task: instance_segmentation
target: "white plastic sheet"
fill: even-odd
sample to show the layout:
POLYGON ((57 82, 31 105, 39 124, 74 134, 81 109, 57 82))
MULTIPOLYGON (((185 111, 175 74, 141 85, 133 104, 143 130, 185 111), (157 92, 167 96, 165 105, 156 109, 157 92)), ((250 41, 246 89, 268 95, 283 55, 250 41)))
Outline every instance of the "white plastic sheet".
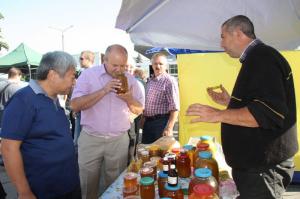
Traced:
POLYGON ((116 23, 116 28, 123 29, 129 33, 132 41, 137 45, 161 47, 179 48, 205 50, 222 50, 220 46, 220 27, 224 21, 233 16, 240 14, 248 16, 254 23, 256 35, 267 44, 271 45, 280 50, 289 50, 297 48, 300 44, 300 0, 123 0, 122 5, 116 23))

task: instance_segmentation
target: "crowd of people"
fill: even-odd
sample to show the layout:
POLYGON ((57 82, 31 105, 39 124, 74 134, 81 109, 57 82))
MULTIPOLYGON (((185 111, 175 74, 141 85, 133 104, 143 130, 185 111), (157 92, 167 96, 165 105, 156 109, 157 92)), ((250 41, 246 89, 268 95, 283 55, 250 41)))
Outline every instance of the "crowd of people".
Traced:
MULTIPOLYGON (((17 191, 19 199, 80 199, 96 199, 124 171, 134 154, 134 149, 139 139, 139 129, 143 129, 141 143, 149 144, 164 136, 172 136, 174 127, 180 108, 178 81, 167 72, 168 62, 166 55, 159 53, 153 55, 151 63, 154 73, 147 81, 143 71, 129 61, 127 49, 117 43, 107 47, 102 65, 93 66, 95 55, 90 51, 83 51, 80 56, 81 73, 76 73, 76 62, 72 56, 67 53, 59 51, 45 53, 37 69, 37 80, 30 80, 28 87, 21 88, 16 85, 21 76, 20 70, 11 68, 8 81, 0 83, 1 139, 1 149, 6 171, 17 191), (126 75, 128 87, 126 93, 116 93, 123 86, 116 76, 121 73, 126 75), (66 106, 70 113, 68 118, 58 99, 58 95, 68 96, 66 106)), ((221 27, 221 45, 229 56, 240 59, 242 65, 231 96, 222 85, 220 93, 211 88, 207 89, 208 94, 214 101, 227 107, 224 111, 199 103, 190 105, 186 111, 186 116, 197 116, 191 122, 220 122, 222 127, 221 133, 223 149, 227 163, 232 167, 232 175, 242 199, 265 198, 280 198, 291 181, 294 169, 293 157, 298 150, 296 122, 296 106, 292 71, 287 61, 278 51, 256 38, 253 25, 249 18, 240 15, 228 19, 221 27)))

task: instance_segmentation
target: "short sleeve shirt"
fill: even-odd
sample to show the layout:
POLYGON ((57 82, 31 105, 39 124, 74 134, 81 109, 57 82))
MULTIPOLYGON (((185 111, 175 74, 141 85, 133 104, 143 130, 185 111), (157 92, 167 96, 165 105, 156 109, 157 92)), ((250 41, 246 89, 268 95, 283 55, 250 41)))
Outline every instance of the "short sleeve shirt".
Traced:
POLYGON ((79 177, 78 164, 75 156, 75 152, 70 130, 69 123, 65 115, 64 110, 59 104, 59 102, 48 97, 35 81, 31 81, 29 86, 22 89, 14 95, 8 103, 4 111, 3 120, 3 124, 0 135, 2 138, 21 141, 22 143, 20 148, 23 160, 25 173, 30 186, 34 194, 39 198, 54 198, 74 190, 79 184, 79 177))

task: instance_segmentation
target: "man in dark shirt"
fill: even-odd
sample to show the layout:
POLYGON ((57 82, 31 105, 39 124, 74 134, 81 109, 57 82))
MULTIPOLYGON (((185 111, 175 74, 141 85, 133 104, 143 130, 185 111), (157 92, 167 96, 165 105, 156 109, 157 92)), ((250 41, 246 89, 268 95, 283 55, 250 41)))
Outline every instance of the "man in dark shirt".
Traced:
POLYGON ((75 72, 76 62, 72 56, 64 52, 57 51, 55 52, 50 52, 44 55, 37 70, 37 80, 31 80, 28 86, 19 90, 9 101, 5 108, 3 116, 3 124, 0 135, 2 139, 2 152, 7 173, 17 190, 19 199, 54 199, 81 199, 80 185, 78 164, 68 122, 64 110, 60 105, 57 96, 67 94, 75 83, 75 72))
POLYGON ((232 175, 235 182, 240 193, 240 198, 245 199, 281 198, 286 188, 291 181, 294 170, 294 166, 293 157, 298 150, 296 119, 296 108, 294 86, 291 68, 286 60, 278 51, 271 47, 266 45, 256 38, 252 22, 245 16, 240 15, 231 18, 222 24, 221 45, 231 57, 240 59, 242 66, 238 75, 231 97, 221 85, 221 92, 215 92, 213 88, 207 88, 208 93, 215 102, 227 106, 227 109, 221 110, 205 105, 197 104, 190 105, 187 111, 187 115, 200 117, 194 118, 191 122, 221 122, 221 132, 222 144, 226 161, 232 168, 232 175))

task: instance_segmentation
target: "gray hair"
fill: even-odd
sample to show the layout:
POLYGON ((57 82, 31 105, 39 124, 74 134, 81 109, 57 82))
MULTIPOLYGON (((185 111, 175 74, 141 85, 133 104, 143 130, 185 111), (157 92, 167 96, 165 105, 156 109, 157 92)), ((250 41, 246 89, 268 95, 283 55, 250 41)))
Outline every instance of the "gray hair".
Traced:
POLYGON ((164 57, 166 61, 166 65, 169 66, 167 55, 163 52, 158 52, 160 53, 154 53, 156 54, 152 55, 151 60, 152 63, 153 61, 154 60, 159 57, 164 57))
POLYGON ((222 24, 222 27, 225 27, 228 32, 232 32, 234 29, 239 28, 244 34, 250 38, 255 39, 256 39, 256 36, 254 30, 254 26, 250 19, 247 17, 243 15, 238 15, 229 19, 222 24))
POLYGON ((68 70, 72 68, 76 69, 76 62, 74 58, 69 54, 65 52, 59 51, 55 51, 53 52, 49 52, 43 55, 39 66, 37 69, 37 80, 43 80, 47 79, 47 76, 50 70, 56 71, 61 77, 65 77, 64 76, 68 70))

